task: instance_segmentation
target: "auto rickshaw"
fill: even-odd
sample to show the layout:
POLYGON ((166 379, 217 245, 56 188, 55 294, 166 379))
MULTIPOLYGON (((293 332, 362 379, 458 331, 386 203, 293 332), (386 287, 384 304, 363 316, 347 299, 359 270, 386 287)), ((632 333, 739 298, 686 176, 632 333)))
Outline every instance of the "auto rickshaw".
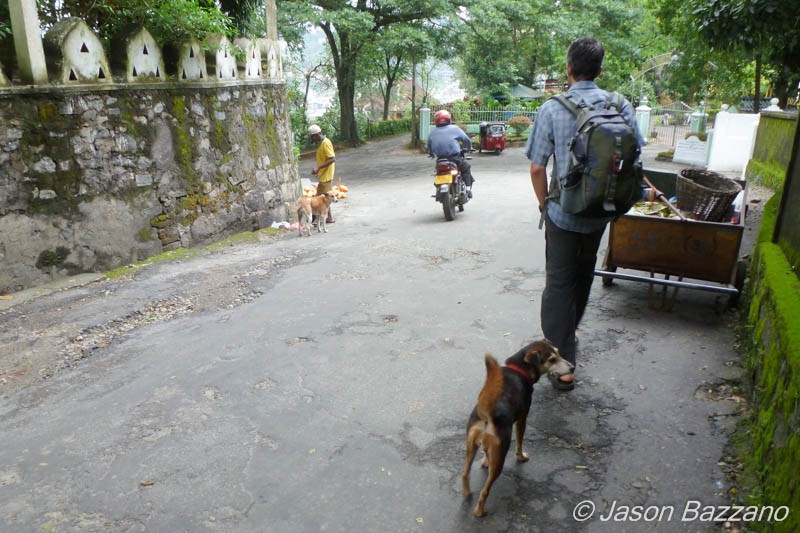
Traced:
POLYGON ((504 122, 481 122, 479 127, 480 139, 478 146, 478 152, 489 151, 493 151, 497 156, 505 149, 506 141, 506 127, 504 122))

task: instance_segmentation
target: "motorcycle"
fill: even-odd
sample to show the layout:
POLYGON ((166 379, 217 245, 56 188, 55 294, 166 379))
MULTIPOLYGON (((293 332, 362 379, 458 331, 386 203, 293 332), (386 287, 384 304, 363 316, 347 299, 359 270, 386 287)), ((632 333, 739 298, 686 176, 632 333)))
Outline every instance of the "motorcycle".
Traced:
MULTIPOLYGON (((467 193, 466 184, 460 171, 456 163, 446 158, 437 158, 436 160, 434 185, 436 189, 436 194, 432 196, 438 202, 442 203, 444 215, 447 221, 451 221, 455 219, 456 213, 464 211, 464 206, 470 199, 467 193)), ((465 159, 472 159, 468 157, 465 159)))

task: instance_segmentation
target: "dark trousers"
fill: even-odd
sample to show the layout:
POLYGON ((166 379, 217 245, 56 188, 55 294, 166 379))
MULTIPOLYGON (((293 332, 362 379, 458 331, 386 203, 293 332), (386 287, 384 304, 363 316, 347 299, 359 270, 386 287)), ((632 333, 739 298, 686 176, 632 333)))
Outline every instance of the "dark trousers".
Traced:
POLYGON ((465 186, 471 187, 474 181, 474 179, 471 173, 471 167, 469 163, 465 157, 461 155, 448 158, 457 164, 460 171, 464 179, 465 186))
POLYGON ((594 271, 598 249, 604 230, 587 234, 563 230, 546 217, 545 231, 546 245, 546 283, 541 302, 541 326, 543 334, 558 348, 562 357, 572 363, 576 364, 576 351, 575 332, 584 314, 594 277, 594 271))

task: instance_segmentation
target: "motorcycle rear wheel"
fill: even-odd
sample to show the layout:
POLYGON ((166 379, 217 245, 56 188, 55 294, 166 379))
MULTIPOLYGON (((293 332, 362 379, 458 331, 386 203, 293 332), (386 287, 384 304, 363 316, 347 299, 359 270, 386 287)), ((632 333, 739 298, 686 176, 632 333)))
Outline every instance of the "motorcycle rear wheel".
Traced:
POLYGON ((449 190, 442 199, 443 210, 446 221, 451 221, 455 219, 456 215, 456 199, 454 195, 449 190))

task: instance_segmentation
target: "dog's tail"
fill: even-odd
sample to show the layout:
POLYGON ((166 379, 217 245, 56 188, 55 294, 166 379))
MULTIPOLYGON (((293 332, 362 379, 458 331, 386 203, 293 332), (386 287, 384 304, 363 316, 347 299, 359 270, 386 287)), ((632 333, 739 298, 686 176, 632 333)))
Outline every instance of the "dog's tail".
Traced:
POLYGON ((485 422, 490 422, 496 405, 502 393, 503 387, 503 375, 502 370, 497 361, 490 353, 485 353, 485 362, 487 375, 485 384, 479 395, 477 405, 477 411, 479 418, 485 422))

